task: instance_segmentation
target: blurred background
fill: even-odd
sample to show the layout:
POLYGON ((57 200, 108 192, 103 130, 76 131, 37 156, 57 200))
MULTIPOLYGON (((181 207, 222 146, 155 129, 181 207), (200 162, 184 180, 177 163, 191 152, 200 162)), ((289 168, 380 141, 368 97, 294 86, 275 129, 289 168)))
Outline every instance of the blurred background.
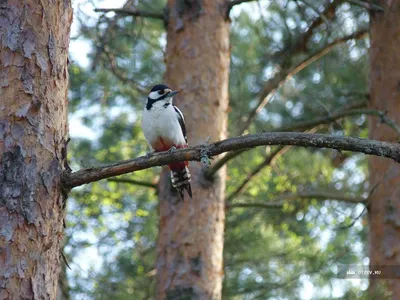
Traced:
MULTIPOLYGON (((336 273, 341 264, 368 264, 366 241, 366 215, 365 200, 369 194, 367 160, 365 155, 321 149, 279 147, 257 147, 229 161, 227 170, 224 260, 223 299, 366 299, 367 279, 340 280, 336 273)), ((360 111, 367 106, 368 60, 368 11, 356 1, 289 0, 275 1, 265 0, 235 5, 230 14, 231 21, 230 32, 231 58, 229 78, 228 136, 277 130, 318 132, 342 136, 368 137, 367 116, 360 111), (248 116, 256 109, 257 113, 249 124, 248 116), (265 90, 265 82, 270 82, 269 90, 265 90), (259 103, 267 95, 268 103, 259 103)), ((150 86, 162 82, 165 70, 164 59, 167 40, 164 21, 156 18, 139 17, 111 12, 95 12, 94 8, 133 8, 153 12, 163 12, 166 2, 159 0, 87 0, 75 0, 70 57, 70 89, 69 93, 70 129, 69 160, 73 170, 138 157, 148 151, 140 126, 141 114, 150 86)), ((157 184, 161 167, 147 170, 83 186, 73 190, 68 201, 65 253, 71 267, 62 274, 64 297, 72 299, 153 299, 155 291, 155 248, 158 231, 157 184)))

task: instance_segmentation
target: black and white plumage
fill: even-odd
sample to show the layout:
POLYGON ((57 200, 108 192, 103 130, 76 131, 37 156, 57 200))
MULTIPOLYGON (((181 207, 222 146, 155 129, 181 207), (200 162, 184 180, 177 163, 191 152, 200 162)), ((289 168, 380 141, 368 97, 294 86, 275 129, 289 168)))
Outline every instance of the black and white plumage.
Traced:
MULTIPOLYGON (((142 127, 145 137, 151 149, 157 152, 169 151, 172 148, 184 148, 188 147, 185 124, 183 114, 177 107, 172 105, 173 96, 177 95, 178 91, 173 91, 165 85, 156 85, 151 90, 148 97, 146 105, 143 112, 142 127)), ((181 198, 184 199, 184 188, 192 198, 192 194, 190 180, 191 179, 188 167, 188 161, 174 163, 169 165, 171 172, 171 180, 172 184, 178 191, 181 198)))

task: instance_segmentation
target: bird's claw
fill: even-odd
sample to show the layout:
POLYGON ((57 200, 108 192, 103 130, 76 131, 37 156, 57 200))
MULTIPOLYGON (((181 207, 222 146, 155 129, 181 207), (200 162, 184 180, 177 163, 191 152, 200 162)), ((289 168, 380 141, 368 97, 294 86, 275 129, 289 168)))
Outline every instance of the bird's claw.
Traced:
POLYGON ((208 146, 212 136, 210 134, 200 145, 204 146, 208 146))
POLYGON ((210 167, 211 163, 211 161, 207 154, 203 154, 200 159, 201 163, 203 163, 206 167, 210 167))
POLYGON ((204 142, 205 145, 208 145, 209 141, 210 141, 212 136, 210 135, 209 135, 204 142))
POLYGON ((173 146, 166 152, 170 154, 174 152, 177 148, 174 146, 173 146))
POLYGON ((145 157, 148 158, 154 153, 154 151, 150 151, 146 153, 145 157))

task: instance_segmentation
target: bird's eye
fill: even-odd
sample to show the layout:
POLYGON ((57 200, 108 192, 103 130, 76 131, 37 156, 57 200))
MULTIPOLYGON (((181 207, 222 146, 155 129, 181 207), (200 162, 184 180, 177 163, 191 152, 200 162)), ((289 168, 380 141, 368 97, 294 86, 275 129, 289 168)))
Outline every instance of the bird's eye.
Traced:
POLYGON ((162 90, 158 91, 159 94, 162 95, 164 94, 164 90, 162 90))

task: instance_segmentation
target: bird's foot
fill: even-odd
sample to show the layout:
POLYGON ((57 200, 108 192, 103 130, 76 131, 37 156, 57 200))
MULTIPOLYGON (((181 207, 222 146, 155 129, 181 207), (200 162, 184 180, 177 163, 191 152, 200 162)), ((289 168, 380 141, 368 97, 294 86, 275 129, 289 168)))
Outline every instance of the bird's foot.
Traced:
POLYGON ((206 146, 209 144, 209 140, 210 141, 212 136, 210 135, 209 135, 202 144, 206 146))
POLYGON ((211 160, 207 157, 209 156, 203 156, 201 157, 201 161, 206 167, 210 167, 211 163, 211 160))
POLYGON ((209 157, 209 156, 207 152, 203 150, 201 154, 201 158, 200 159, 201 163, 203 163, 206 167, 210 167, 211 163, 211 161, 212 157, 209 157))
POLYGON ((174 152, 177 148, 174 146, 173 146, 166 152, 170 154, 174 152))
POLYGON ((207 152, 208 146, 208 144, 211 138, 211 135, 209 135, 206 139, 201 145, 203 149, 201 151, 201 156, 200 160, 206 167, 210 167, 211 163, 211 159, 214 159, 208 155, 208 150, 207 152))
POLYGON ((148 158, 153 154, 154 154, 155 151, 150 151, 146 153, 145 157, 148 158))

